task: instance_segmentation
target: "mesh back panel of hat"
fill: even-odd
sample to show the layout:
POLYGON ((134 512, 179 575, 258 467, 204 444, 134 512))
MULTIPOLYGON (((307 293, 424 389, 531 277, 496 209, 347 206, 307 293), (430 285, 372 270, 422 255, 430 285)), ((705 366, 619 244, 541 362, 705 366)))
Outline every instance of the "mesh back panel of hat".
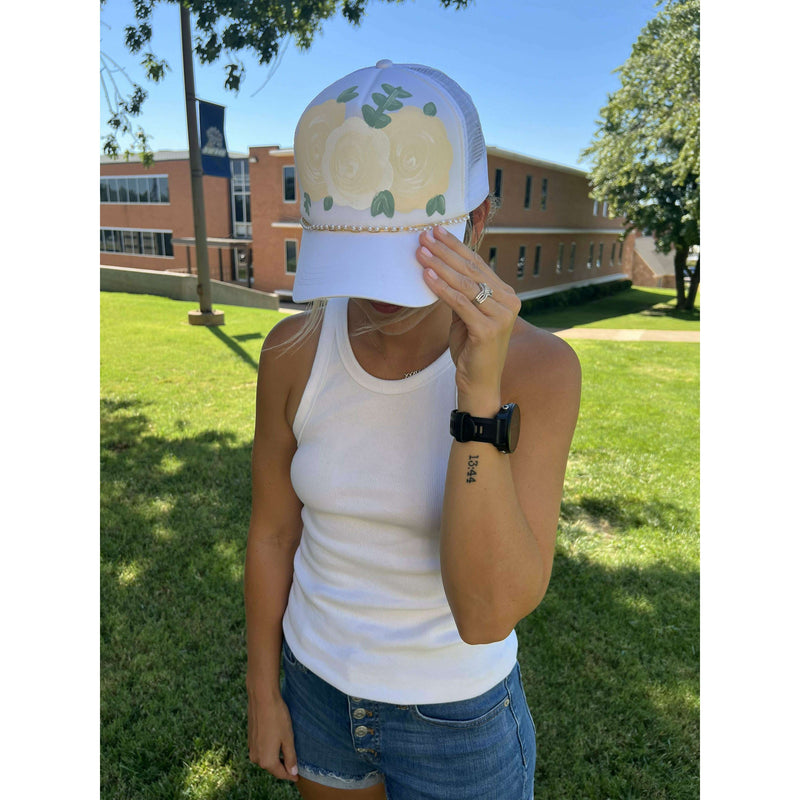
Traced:
POLYGON ((441 86, 452 98, 465 122, 467 171, 466 179, 467 187, 467 208, 471 211, 482 203, 489 193, 488 172, 486 146, 478 114, 471 97, 454 81, 445 74, 435 69, 421 65, 403 65, 409 69, 426 76, 441 86))

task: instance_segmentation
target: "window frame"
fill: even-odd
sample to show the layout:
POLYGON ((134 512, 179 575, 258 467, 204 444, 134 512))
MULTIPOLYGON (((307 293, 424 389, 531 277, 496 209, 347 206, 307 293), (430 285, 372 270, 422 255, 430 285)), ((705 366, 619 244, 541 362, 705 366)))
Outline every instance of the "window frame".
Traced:
POLYGON ((282 194, 284 203, 295 203, 298 201, 297 194, 297 172, 294 164, 282 166, 282 194), (292 170, 292 184, 293 198, 287 198, 287 171, 292 170))
POLYGON ((101 240, 100 252, 119 255, 155 258, 174 258, 174 249, 172 245, 172 231, 163 229, 122 228, 109 226, 100 226, 101 240), (150 246, 156 251, 152 253, 146 252, 145 239, 146 234, 150 246), (112 248, 107 247, 109 240, 113 243, 112 248))
POLYGON ((104 205, 169 205, 169 175, 165 174, 141 175, 100 175, 100 203, 104 205), (155 182, 157 199, 153 199, 153 182, 155 182), (105 187, 107 199, 103 200, 103 191, 105 187), (131 199, 132 195, 136 199, 131 199), (146 199, 142 199, 143 195, 146 199))
POLYGON ((494 187, 494 196, 500 198, 502 197, 503 181, 503 168, 495 168, 494 187))
POLYGON ((517 263, 517 279, 521 279, 524 278, 526 261, 527 259, 527 245, 521 245, 519 249, 519 255, 517 263))
POLYGON ((298 239, 286 238, 288 239, 284 239, 284 262, 285 274, 290 275, 296 275, 297 263, 297 257, 299 249, 299 243, 298 239), (294 270, 289 270, 288 244, 294 244, 294 270))

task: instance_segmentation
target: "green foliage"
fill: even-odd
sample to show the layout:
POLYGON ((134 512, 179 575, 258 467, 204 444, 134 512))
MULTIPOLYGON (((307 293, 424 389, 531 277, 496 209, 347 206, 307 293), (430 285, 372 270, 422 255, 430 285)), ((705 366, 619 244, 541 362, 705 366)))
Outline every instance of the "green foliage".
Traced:
MULTIPOLYGON (((237 93, 245 76, 245 67, 238 55, 243 52, 254 53, 260 65, 267 65, 276 57, 285 38, 290 36, 301 51, 309 49, 316 34, 320 32, 323 22, 339 12, 350 24, 359 25, 365 13, 368 0, 212 0, 159 0, 174 4, 180 3, 191 11, 195 21, 194 52, 203 64, 215 63, 222 55, 226 56, 224 88, 237 93)), ((130 102, 123 97, 115 97, 113 103, 106 92, 111 117, 107 123, 111 129, 106 138, 103 152, 112 157, 118 157, 121 150, 116 136, 132 132, 128 116, 139 115, 146 95, 144 89, 131 81, 136 100, 130 102)), ((132 0, 136 24, 125 26, 125 46, 133 54, 138 54, 150 43, 152 35, 151 17, 156 0, 132 0)), ((141 62, 148 79, 156 82, 162 79, 169 64, 148 51, 141 62)), ((466 8, 472 0, 439 0, 443 7, 466 8)), ((143 161, 146 155, 152 161, 146 138, 144 134, 144 150, 140 149, 143 161)), ((382 0, 401 4, 405 0, 382 0)), ((109 69, 107 75, 114 75, 109 69)))
POLYGON ((620 291, 616 291, 603 297, 588 300, 573 306, 557 300, 549 305, 530 302, 523 310, 523 316, 529 322, 539 327, 561 330, 575 327, 609 329, 667 330, 688 332, 700 330, 700 313, 699 304, 690 311, 677 308, 673 290, 648 287, 633 287, 620 291))
POLYGON ((632 281, 625 279, 598 284, 575 287, 543 296, 522 301, 522 305, 520 313, 523 316, 547 309, 559 309, 579 304, 628 290, 632 285, 632 281))
POLYGON ((699 243, 700 210, 699 121, 700 77, 700 21, 699 0, 667 0, 657 15, 643 29, 627 61, 618 69, 621 85, 601 111, 601 118, 592 143, 580 156, 593 162, 590 174, 594 197, 608 202, 612 214, 626 219, 629 229, 639 229, 654 237, 658 250, 668 252, 673 247, 685 255, 691 246, 699 243))

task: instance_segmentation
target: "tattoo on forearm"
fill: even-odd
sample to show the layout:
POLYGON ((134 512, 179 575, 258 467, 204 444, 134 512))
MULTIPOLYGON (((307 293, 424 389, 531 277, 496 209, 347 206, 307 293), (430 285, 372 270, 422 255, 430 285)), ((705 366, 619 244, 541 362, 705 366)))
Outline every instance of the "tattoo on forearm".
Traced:
POLYGON ((467 476, 466 483, 472 483, 476 482, 477 471, 478 463, 478 455, 469 455, 467 476))

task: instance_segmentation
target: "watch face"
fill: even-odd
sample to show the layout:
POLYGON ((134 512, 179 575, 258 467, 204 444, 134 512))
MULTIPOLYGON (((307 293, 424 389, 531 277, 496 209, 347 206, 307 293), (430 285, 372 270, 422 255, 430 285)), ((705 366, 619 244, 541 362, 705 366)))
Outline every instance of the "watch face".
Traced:
POLYGON ((513 452, 516 448, 518 442, 520 430, 520 412, 519 407, 515 404, 509 404, 510 408, 510 417, 508 423, 508 452, 513 452))

